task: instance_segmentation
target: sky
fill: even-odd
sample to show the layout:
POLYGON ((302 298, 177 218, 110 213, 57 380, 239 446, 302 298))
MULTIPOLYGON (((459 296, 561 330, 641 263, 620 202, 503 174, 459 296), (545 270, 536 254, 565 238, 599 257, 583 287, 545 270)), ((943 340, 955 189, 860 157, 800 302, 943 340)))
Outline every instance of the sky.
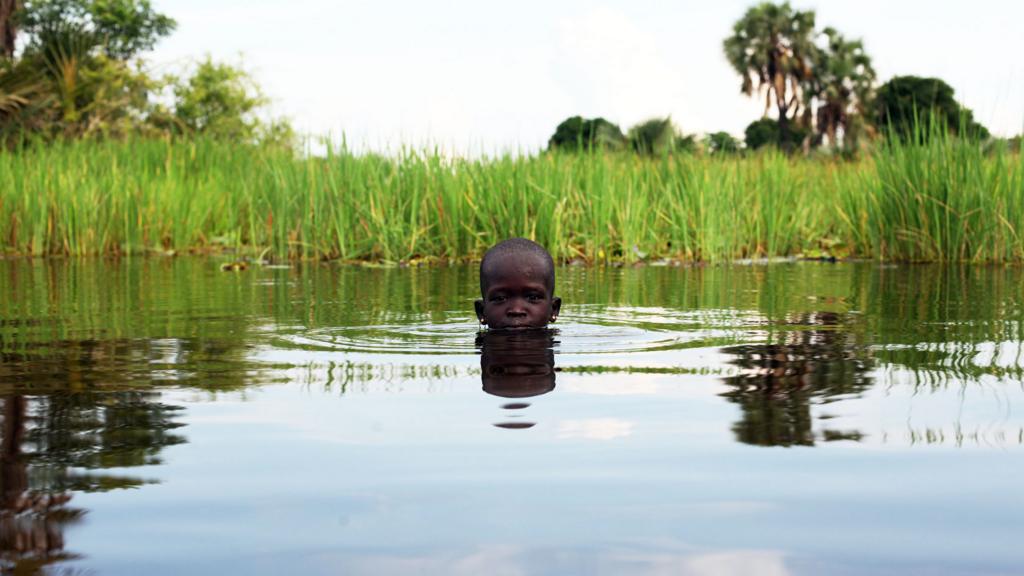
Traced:
MULTIPOLYGON (((351 148, 376 150, 430 146, 463 153, 531 152, 543 147, 559 122, 572 115, 602 116, 626 128, 647 118, 669 116, 685 134, 724 130, 741 137, 745 126, 763 114, 763 100, 740 94, 740 77, 725 60, 721 43, 754 0, 645 0, 586 2, 580 0, 497 2, 461 0, 345 0, 154 0, 154 7, 178 20, 178 30, 160 42, 149 58, 157 72, 181 72, 205 56, 245 66, 272 100, 270 114, 288 117, 301 132, 345 140, 351 148)), ((954 87, 957 97, 997 136, 1015 135, 1024 127, 1024 35, 1018 27, 1024 19, 1024 3, 1017 0, 793 0, 794 8, 816 10, 818 27, 833 26, 849 38, 862 38, 881 81, 903 74, 940 77, 954 87)))

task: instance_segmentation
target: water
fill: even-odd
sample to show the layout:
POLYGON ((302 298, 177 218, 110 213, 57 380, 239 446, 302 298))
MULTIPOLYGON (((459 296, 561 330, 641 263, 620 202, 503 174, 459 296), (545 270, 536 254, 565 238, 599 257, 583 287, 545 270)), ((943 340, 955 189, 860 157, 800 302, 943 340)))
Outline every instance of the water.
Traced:
POLYGON ((1024 570, 1019 538, 1024 516, 1019 480, 1024 472, 1024 374, 1021 339, 1024 272, 1014 268, 798 264, 697 268, 561 269, 558 282, 565 305, 555 330, 525 336, 479 335, 472 308, 477 276, 471 268, 373 270, 314 264, 223 273, 216 261, 195 258, 80 262, 0 261, 0 392, 3 404, 0 546, 4 571, 17 573, 170 574, 895 574, 1010 574, 1024 570))

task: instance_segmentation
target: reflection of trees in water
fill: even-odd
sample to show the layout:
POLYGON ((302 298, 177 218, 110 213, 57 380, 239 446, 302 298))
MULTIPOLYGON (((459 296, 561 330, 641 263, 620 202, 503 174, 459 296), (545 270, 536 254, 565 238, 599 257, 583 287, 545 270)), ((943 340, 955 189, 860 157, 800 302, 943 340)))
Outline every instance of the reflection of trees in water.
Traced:
POLYGON ((240 389, 259 381, 260 373, 246 370, 245 342, 223 339, 150 339, 146 338, 98 340, 58 340, 41 343, 6 343, 0 333, 0 393, 44 394, 69 390, 93 389, 100 390, 132 389, 163 384, 188 385, 211 391, 240 389))
POLYGON ((172 431, 182 425, 172 420, 180 408, 159 402, 160 394, 155 392, 104 392, 56 393, 45 396, 3 396, 2 450, 0 454, 0 565, 4 572, 32 574, 46 566, 75 557, 64 550, 64 529, 82 517, 86 511, 72 507, 72 492, 77 491, 91 492, 139 486, 147 482, 142 478, 96 472, 102 469, 132 467, 160 463, 159 453, 164 447, 185 442, 185 438, 172 431))
POLYGON ((844 324, 845 320, 841 315, 831 312, 802 313, 786 322, 794 329, 784 332, 778 343, 742 345, 723 348, 724 352, 735 355, 731 363, 741 368, 739 374, 724 379, 733 389, 722 395, 740 406, 743 418, 732 427, 739 441, 750 444, 772 446, 812 445, 819 440, 859 439, 863 434, 856 431, 823 430, 819 436, 814 432, 811 405, 835 401, 845 396, 856 395, 867 389, 871 384, 868 374, 872 363, 867 347, 856 341, 854 334, 844 324))
POLYGON ((23 452, 27 423, 27 399, 20 395, 3 399, 3 437, 0 443, 0 568, 4 573, 29 574, 40 572, 45 566, 75 557, 64 551, 63 527, 77 520, 83 511, 66 506, 71 495, 61 492, 53 492, 35 487, 30 479, 29 455, 23 452))
POLYGON ((99 491, 140 486, 146 481, 138 478, 90 472, 110 468, 121 468, 160 464, 160 452, 165 447, 186 442, 185 438, 173 432, 182 425, 173 419, 182 408, 160 402, 160 392, 125 391, 120 392, 93 392, 56 394, 32 399, 34 406, 29 415, 30 426, 25 432, 25 443, 32 457, 31 463, 41 482, 50 490, 99 491))
POLYGON ((141 486, 148 481, 140 477, 102 473, 107 468, 128 468, 159 463, 162 448, 187 441, 173 430, 183 425, 173 420, 181 408, 161 402, 161 393, 129 389, 155 381, 156 368, 147 367, 152 352, 150 343, 123 341, 56 342, 36 349, 25 348, 16 352, 7 351, 0 355, 0 375, 3 410, 0 470, 0 571, 21 574, 37 573, 74 555, 65 551, 64 529, 79 520, 87 511, 73 507, 73 492, 90 492, 141 486))

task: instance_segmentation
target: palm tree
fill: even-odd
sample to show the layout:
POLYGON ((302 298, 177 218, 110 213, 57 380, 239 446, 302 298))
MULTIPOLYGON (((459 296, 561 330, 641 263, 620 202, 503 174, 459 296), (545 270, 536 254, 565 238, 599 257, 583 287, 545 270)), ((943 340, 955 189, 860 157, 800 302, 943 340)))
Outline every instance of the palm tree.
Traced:
POLYGON ((831 147, 837 147, 841 130, 844 145, 849 148, 855 146, 858 137, 870 127, 865 121, 868 105, 876 76, 870 60, 860 40, 848 41, 833 28, 825 28, 823 33, 828 45, 820 51, 818 64, 805 95, 817 99, 817 138, 819 145, 826 139, 831 147))
MULTIPOLYGON (((749 9, 733 28, 733 34, 724 41, 724 51, 729 62, 743 78, 741 88, 742 94, 751 95, 756 91, 765 95, 765 117, 775 100, 780 128, 784 132, 788 130, 789 123, 800 118, 802 87, 811 77, 817 49, 813 41, 815 18, 815 11, 795 11, 788 2, 780 4, 765 2, 749 9)), ((811 119, 806 115, 800 121, 807 122, 811 119)))
POLYGON ((27 66, 16 66, 0 63, 0 120, 12 116, 31 102, 43 88, 38 74, 27 66))
POLYGON ((663 118, 653 118, 640 123, 629 129, 627 139, 635 152, 647 155, 662 155, 675 150, 682 136, 669 117, 663 118))

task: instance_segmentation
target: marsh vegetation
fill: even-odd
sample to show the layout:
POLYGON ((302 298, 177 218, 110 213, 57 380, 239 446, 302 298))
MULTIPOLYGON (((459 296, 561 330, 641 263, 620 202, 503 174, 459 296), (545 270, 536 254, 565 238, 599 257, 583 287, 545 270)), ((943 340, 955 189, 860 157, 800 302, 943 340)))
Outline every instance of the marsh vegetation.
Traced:
POLYGON ((72 141, 22 148, 0 155, 0 245, 5 253, 19 255, 110 255, 232 250, 254 257, 333 259, 399 263, 425 259, 456 260, 474 258, 500 238, 521 234, 544 243, 560 261, 627 262, 660 260, 709 261, 778 256, 853 257, 911 261, 1021 261, 1024 257, 1024 162, 1022 156, 939 134, 922 144, 893 141, 856 161, 810 160, 772 152, 749 156, 667 154, 655 157, 600 153, 548 153, 536 156, 462 159, 413 150, 389 157, 330 150, 325 156, 300 158, 278 147, 239 146, 217 140, 72 141))

